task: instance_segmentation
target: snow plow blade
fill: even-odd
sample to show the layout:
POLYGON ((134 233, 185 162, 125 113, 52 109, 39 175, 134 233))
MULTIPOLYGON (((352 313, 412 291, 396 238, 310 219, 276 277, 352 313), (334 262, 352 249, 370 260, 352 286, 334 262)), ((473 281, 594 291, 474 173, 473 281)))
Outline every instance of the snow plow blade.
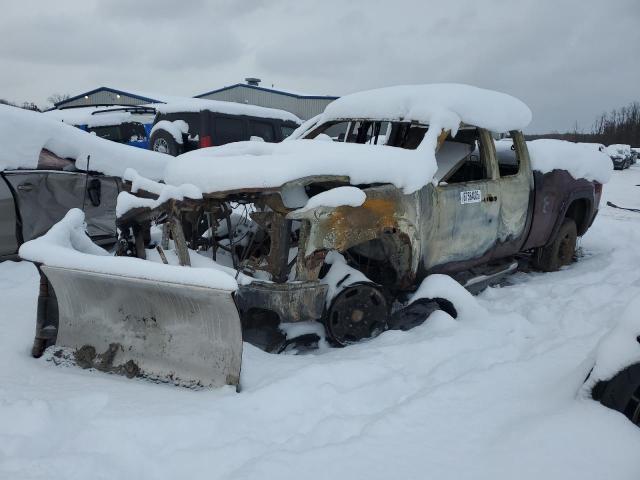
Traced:
MULTIPOLYGON (((242 338, 240 318, 231 292, 226 290, 66 268, 41 265, 41 270, 52 286, 57 299, 58 325, 55 341, 54 356, 67 354, 77 366, 126 375, 130 377, 142 377, 189 387, 215 387, 239 384, 242 353, 242 338)), ((50 310, 39 305, 39 309, 50 310)), ((39 330, 43 326, 39 319, 39 330)))

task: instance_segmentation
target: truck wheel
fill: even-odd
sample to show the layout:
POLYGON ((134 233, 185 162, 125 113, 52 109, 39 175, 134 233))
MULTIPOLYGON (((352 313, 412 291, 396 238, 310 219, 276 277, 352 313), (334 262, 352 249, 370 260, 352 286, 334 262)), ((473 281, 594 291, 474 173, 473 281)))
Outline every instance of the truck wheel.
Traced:
POLYGON ((628 367, 617 374, 610 380, 606 382, 601 382, 596 385, 592 393, 594 399, 599 401, 605 406, 623 413, 630 420, 636 425, 640 426, 640 362, 628 367))
POLYGON ((165 130, 156 130, 151 136, 149 143, 150 149, 159 153, 162 153, 174 156, 180 155, 183 151, 183 146, 177 143, 173 135, 165 130))
POLYGON ((534 252, 533 261, 533 265, 536 269, 547 272, 558 271, 562 266, 569 265, 572 261, 575 251, 577 236, 577 229, 575 221, 570 218, 565 218, 553 241, 548 246, 539 248, 534 252))
POLYGON ((378 286, 370 283, 357 283, 347 287, 338 294, 333 300, 323 319, 328 338, 335 346, 344 346, 377 336, 387 328, 387 322, 389 315, 389 307, 386 297, 378 286))

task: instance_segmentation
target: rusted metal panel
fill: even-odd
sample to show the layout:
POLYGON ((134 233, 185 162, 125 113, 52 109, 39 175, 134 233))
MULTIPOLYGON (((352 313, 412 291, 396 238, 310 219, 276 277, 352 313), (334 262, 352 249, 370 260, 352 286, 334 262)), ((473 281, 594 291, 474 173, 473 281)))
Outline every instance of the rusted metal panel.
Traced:
POLYGON ((237 305, 242 314, 246 314, 253 309, 270 311, 276 313, 281 321, 285 323, 316 320, 321 318, 324 310, 327 285, 313 281, 309 282, 297 282, 282 284, 259 282, 253 282, 248 285, 240 286, 235 295, 237 305))

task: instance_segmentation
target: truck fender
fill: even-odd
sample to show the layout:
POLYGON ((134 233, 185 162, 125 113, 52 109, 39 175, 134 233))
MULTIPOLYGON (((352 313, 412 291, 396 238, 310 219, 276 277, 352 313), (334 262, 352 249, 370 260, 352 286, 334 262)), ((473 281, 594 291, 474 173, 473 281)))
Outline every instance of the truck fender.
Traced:
POLYGON ((584 201, 586 205, 584 212, 579 215, 580 218, 575 218, 578 229, 578 236, 583 235, 590 226, 593 215, 593 192, 591 189, 581 188, 570 193, 564 200, 560 210, 545 246, 548 246, 556 236, 561 226, 569 211, 575 203, 584 201))

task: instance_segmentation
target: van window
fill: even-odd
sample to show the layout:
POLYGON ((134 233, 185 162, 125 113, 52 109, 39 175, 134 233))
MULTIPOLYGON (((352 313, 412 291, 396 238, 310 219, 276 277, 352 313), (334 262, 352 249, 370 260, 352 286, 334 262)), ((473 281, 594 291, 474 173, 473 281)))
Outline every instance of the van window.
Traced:
POLYGON ((87 130, 96 134, 96 136, 113 141, 118 142, 128 141, 128 139, 124 140, 121 133, 120 128, 117 124, 112 126, 89 127, 87 130))
POLYGON ((216 133, 213 140, 214 145, 223 145, 229 143, 240 141, 248 139, 245 133, 243 120, 230 117, 216 117, 215 122, 215 131, 216 133))
POLYGON ((283 139, 289 137, 296 129, 296 127, 292 127, 283 125, 281 127, 282 137, 283 139))
POLYGON ((135 122, 122 123, 121 127, 122 141, 124 142, 139 141, 143 140, 147 137, 146 132, 144 127, 141 123, 135 122))
POLYGON ((275 142, 275 133, 273 125, 271 123, 251 120, 249 120, 249 136, 257 136, 262 138, 266 142, 275 142))

